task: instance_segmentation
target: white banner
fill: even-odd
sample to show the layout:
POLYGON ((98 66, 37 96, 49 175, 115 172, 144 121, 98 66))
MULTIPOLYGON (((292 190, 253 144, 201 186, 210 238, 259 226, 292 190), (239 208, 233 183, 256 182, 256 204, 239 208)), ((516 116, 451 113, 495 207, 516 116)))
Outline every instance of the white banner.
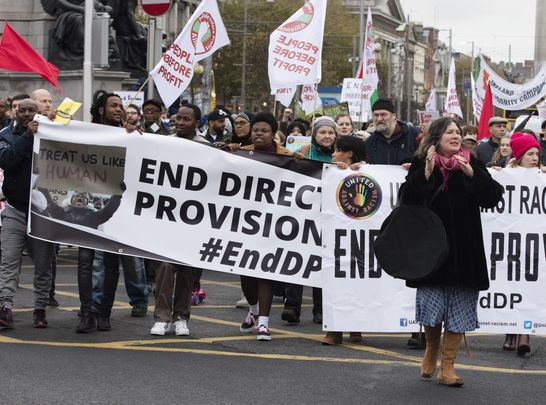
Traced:
POLYGON ((449 75, 447 91, 444 108, 446 113, 452 113, 457 115, 462 118, 463 117, 459 100, 457 93, 456 84, 456 74, 455 61, 453 57, 451 60, 449 75))
POLYGON ((471 77, 472 95, 473 113, 477 121, 479 122, 483 105, 483 98, 481 98, 478 92, 476 83, 472 74, 471 77))
POLYGON ((527 108, 534 105, 542 98, 546 96, 546 65, 543 66, 535 77, 527 83, 521 84, 517 84, 511 83, 501 78, 486 62, 482 55, 480 55, 480 67, 479 74, 476 80, 477 90, 482 100, 485 96, 487 79, 490 83, 494 106, 507 110, 519 110, 527 108))
POLYGON ((348 104, 351 119, 356 122, 363 122, 367 121, 369 111, 361 104, 370 105, 370 98, 375 89, 371 84, 364 82, 364 85, 362 79, 345 78, 343 82, 342 92, 340 100, 342 102, 347 102, 348 104))
POLYGON ((80 122, 72 120, 69 125, 61 125, 42 119, 35 140, 34 173, 37 177, 30 226, 31 234, 39 238, 70 244, 188 264, 197 267, 299 284, 321 286, 320 228, 317 221, 320 216, 320 175, 322 163, 248 151, 229 153, 201 143, 178 138, 152 135, 127 134, 124 129, 80 122), (105 208, 96 212, 92 207, 60 206, 47 198, 48 191, 57 189, 84 194, 91 201, 90 195, 106 193, 105 208), (50 202, 44 211, 44 199, 50 202))
MULTIPOLYGON (((323 232, 323 285, 329 287, 323 289, 324 330, 338 331, 399 332, 416 331, 420 328, 415 322, 415 290, 405 287, 405 282, 388 276, 378 265, 373 253, 373 242, 382 223, 395 204, 399 187, 405 181, 406 171, 396 166, 365 165, 359 173, 325 166, 323 176, 322 228, 323 232)), ((491 171, 493 177, 505 187, 504 198, 496 209, 482 214, 485 249, 490 271, 491 288, 480 293, 478 312, 481 332, 504 333, 546 333, 546 233, 546 175, 530 169, 505 169, 501 171, 491 171)))
POLYGON ((216 0, 203 0, 199 5, 175 41, 165 53, 160 61, 150 73, 153 80, 164 103, 169 108, 189 85, 193 76, 195 63, 211 55, 218 49, 230 43, 227 33, 219 12, 216 0))
POLYGON ((310 114, 317 109, 322 107, 322 103, 314 85, 303 85, 301 93, 302 104, 302 108, 306 114, 310 114))
POLYGON ((268 63, 268 73, 272 94, 279 88, 312 83, 319 83, 321 79, 321 59, 327 0, 311 0, 306 3, 270 35, 268 63))

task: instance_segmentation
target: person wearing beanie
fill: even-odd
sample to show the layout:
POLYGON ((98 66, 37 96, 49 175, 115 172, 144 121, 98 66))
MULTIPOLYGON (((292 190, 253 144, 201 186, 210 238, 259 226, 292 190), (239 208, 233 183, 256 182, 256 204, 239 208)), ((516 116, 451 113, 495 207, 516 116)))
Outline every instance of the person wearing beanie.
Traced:
POLYGON ((251 139, 250 132, 250 128, 251 120, 254 114, 247 112, 241 112, 235 116, 234 121, 234 133, 231 140, 231 143, 236 143, 242 146, 247 146, 252 144, 251 139))
POLYGON ((397 120, 394 104, 392 100, 387 98, 380 98, 372 105, 373 121, 376 129, 366 141, 369 163, 378 164, 399 165, 409 162, 417 149, 418 145, 416 139, 420 132, 419 128, 411 126, 404 122, 397 120))
POLYGON ((312 130, 311 144, 302 146, 297 152, 301 153, 306 159, 317 160, 323 162, 330 163, 332 154, 334 150, 334 145, 337 134, 336 133, 336 124, 334 120, 326 115, 315 119, 312 130))
POLYGON ((475 150, 477 157, 486 165, 492 161, 493 154, 497 149, 499 147, 502 137, 506 135, 507 131, 507 125, 508 121, 504 118, 500 117, 491 117, 488 123, 490 138, 480 143, 475 150))
MULTIPOLYGON (((249 312, 240 327, 240 333, 251 333, 256 331, 258 341, 271 341, 271 335, 269 329, 269 318, 273 296, 273 281, 246 276, 241 276, 241 287, 249 305, 249 312)), ((232 150, 238 150, 255 151, 290 156, 294 156, 294 153, 273 141, 278 128, 278 124, 274 116, 268 112, 260 112, 253 116, 250 122, 250 134, 252 145, 242 146, 233 143, 228 146, 232 150)))
MULTIPOLYGON (((514 158, 508 166, 508 168, 515 168, 519 167, 529 169, 536 169, 540 168, 540 145, 534 135, 519 132, 515 132, 511 137, 510 144, 514 158)), ((517 350, 518 355, 523 356, 530 352, 530 338, 528 334, 506 334, 502 349, 508 351, 512 351, 517 350)))

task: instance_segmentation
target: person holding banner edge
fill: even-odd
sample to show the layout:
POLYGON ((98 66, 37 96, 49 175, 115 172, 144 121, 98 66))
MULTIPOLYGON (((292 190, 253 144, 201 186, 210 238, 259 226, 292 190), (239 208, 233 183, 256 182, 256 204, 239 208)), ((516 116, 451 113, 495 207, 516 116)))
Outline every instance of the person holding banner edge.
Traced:
POLYGON ((477 309, 479 291, 489 289, 487 262, 484 250, 480 208, 492 208, 501 200, 504 188, 494 180, 481 162, 462 147, 461 129, 455 120, 444 116, 431 124, 428 137, 424 140, 412 161, 403 188, 401 198, 403 204, 422 204, 434 195, 429 208, 437 214, 444 224, 449 244, 449 255, 438 270, 422 279, 405 282, 408 287, 416 288, 416 321, 424 327, 427 343, 421 369, 421 377, 430 378, 435 374, 443 325, 444 331, 441 367, 438 377, 440 384, 461 387, 465 381, 457 376, 454 365, 464 333, 478 328, 477 309))

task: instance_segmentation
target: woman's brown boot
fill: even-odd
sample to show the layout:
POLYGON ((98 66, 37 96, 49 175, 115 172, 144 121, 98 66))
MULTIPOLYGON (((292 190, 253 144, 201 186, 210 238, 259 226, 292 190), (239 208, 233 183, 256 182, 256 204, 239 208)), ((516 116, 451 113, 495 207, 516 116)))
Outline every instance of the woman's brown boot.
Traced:
POLYGON ((463 334, 459 333, 455 333, 445 330, 444 333, 441 367, 438 377, 439 383, 445 385, 459 387, 464 384, 464 380, 458 377, 455 371, 454 365, 460 346, 463 334))
POLYGON ((438 325, 434 327, 425 326, 426 346, 425 353, 423 359, 421 370, 421 376, 425 378, 431 378, 436 370, 438 355, 440 348, 441 332, 442 328, 441 325, 438 325))
POLYGON ((324 345, 338 345, 342 343, 342 340, 343 336, 342 332, 327 332, 326 336, 323 338, 322 343, 324 345))

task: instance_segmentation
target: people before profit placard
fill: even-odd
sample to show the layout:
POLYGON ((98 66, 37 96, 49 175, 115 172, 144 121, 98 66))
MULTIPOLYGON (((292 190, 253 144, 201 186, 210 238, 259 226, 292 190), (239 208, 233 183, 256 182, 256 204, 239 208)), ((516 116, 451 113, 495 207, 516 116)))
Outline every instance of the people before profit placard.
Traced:
POLYGON ((456 121, 446 116, 432 122, 428 137, 424 139, 416 156, 411 163, 402 194, 402 204, 422 204, 428 201, 432 210, 444 224, 449 246, 448 256, 439 269, 423 279, 407 282, 408 287, 416 288, 416 321, 425 328, 426 348, 420 374, 425 378, 431 378, 434 374, 440 347, 441 333, 444 326, 441 368, 438 377, 440 384, 460 387, 464 382, 455 372, 454 365, 464 332, 475 330, 478 326, 477 311, 479 292, 490 288, 482 232, 480 207, 487 208, 495 207, 502 197, 503 187, 493 179, 483 164, 465 149, 461 147, 462 141, 461 130, 456 121))

